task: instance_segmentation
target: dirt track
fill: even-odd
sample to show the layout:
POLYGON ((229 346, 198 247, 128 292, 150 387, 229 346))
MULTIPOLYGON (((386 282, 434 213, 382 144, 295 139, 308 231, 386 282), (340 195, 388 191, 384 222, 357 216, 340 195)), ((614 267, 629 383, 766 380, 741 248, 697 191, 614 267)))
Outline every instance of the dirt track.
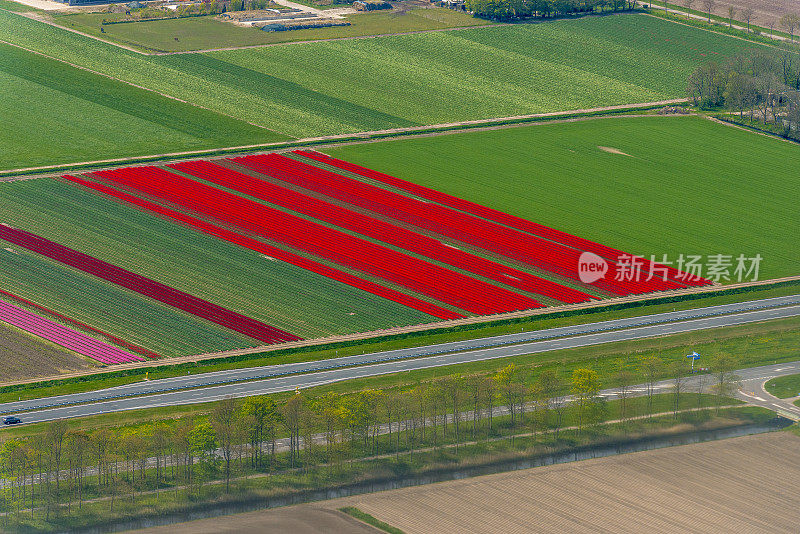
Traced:
POLYGON ((299 534, 375 534, 383 532, 338 511, 309 506, 296 506, 267 512, 259 511, 184 523, 135 531, 138 534, 213 534, 222 533, 251 534, 274 533, 299 534))

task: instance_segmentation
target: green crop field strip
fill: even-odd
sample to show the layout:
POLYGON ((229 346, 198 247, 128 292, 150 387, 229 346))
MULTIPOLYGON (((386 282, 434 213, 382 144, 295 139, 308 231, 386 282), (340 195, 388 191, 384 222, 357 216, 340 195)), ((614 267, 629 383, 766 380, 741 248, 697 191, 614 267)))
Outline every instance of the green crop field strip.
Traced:
POLYGON ((55 23, 122 44, 148 50, 171 52, 261 45, 300 41, 443 29, 453 27, 485 25, 490 23, 453 10, 441 8, 417 9, 404 12, 391 11, 350 15, 346 18, 351 25, 345 26, 276 32, 264 32, 257 28, 243 27, 219 20, 212 16, 196 17, 105 25, 100 33, 101 22, 105 19, 121 19, 123 15, 104 13, 73 13, 54 16, 55 23))
POLYGON ((0 89, 4 96, 0 108, 4 120, 0 138, 0 165, 2 169, 160 153, 167 147, 172 151, 191 150, 281 140, 285 137, 233 118, 209 111, 79 69, 12 46, 0 44, 0 89))
MULTIPOLYGON (((91 325, 108 333, 166 356, 178 356, 240 348, 255 344, 252 339, 180 311, 138 294, 5 243, 0 240, 3 248, 0 252, 0 287, 10 290, 16 295, 53 309, 71 318, 91 325)), ((41 313, 33 308, 33 313, 41 313)))
POLYGON ((597 119, 578 122, 541 125, 363 144, 327 150, 331 155, 403 178, 632 253, 675 259, 680 254, 762 255, 760 279, 800 274, 800 261, 797 256, 797 199, 800 192, 800 146, 693 117, 630 117, 597 119), (629 155, 611 154, 597 147, 610 147, 629 155))
POLYGON ((0 33, 8 40, 294 137, 312 136, 667 99, 684 96, 687 75, 700 63, 759 45, 643 15, 624 15, 430 33, 372 39, 344 40, 198 54, 144 56, 6 12, 0 12, 0 33))
MULTIPOLYGON (((284 263, 270 260, 254 252, 190 230, 67 184, 48 179, 35 180, 0 184, 0 221, 29 231, 199 297, 304 337, 316 337, 430 322, 432 317, 395 303, 284 263)), ((239 346, 259 345, 256 340, 248 340, 239 346)))

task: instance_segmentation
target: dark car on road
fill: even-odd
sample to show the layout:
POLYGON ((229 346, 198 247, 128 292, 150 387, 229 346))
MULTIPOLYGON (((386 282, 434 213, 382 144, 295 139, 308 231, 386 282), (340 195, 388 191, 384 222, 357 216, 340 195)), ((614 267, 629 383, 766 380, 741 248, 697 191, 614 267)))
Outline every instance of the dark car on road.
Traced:
POLYGON ((14 416, 8 416, 3 418, 3 424, 7 425, 18 424, 22 422, 18 417, 14 416))

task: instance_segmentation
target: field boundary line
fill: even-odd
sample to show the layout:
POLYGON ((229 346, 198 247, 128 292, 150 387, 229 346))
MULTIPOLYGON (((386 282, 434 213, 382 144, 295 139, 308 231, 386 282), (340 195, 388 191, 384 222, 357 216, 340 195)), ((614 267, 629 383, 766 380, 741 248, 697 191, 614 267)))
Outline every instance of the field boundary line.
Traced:
POLYGON ((47 19, 46 16, 41 16, 33 12, 16 12, 1 8, 2 11, 27 18, 39 22, 88 38, 110 45, 114 46, 142 55, 151 55, 147 53, 130 46, 115 42, 74 29, 60 25, 51 20, 47 19))
POLYGON ((331 41, 340 41, 401 36, 425 33, 430 33, 509 26, 515 25, 511 23, 494 23, 490 22, 469 26, 461 26, 415 30, 367 35, 336 37, 324 39, 312 39, 259 44, 178 51, 164 51, 142 46, 142 48, 154 51, 149 52, 130 45, 96 36, 79 30, 61 25, 52 20, 32 12, 15 12, 0 7, 0 11, 20 16, 88 38, 144 56, 156 56, 179 55, 254 49, 269 47, 302 44, 310 44, 331 41))
MULTIPOLYGON (((156 165, 161 161, 171 161, 202 157, 211 158, 240 153, 248 153, 259 154, 259 150, 278 151, 307 146, 331 146, 338 143, 354 142, 353 143, 376 141, 418 135, 433 135, 474 131, 482 128, 523 126, 551 119, 584 119, 607 118, 615 113, 650 109, 665 106, 688 103, 688 98, 673 99, 639 103, 614 105, 601 107, 469 120, 455 122, 320 136, 257 144, 137 156, 4 170, 0 171, 0 182, 53 176, 72 170, 90 170, 94 171, 117 167, 121 164, 141 163, 148 162, 156 165)), ((0 40, 0 43, 4 43, 24 49, 28 49, 0 40)), ((186 102, 170 95, 164 95, 179 101, 186 102)), ((262 127, 275 133, 279 132, 262 127)))
MULTIPOLYGON (((276 134, 289 136, 283 133, 272 130, 265 126, 241 119, 229 114, 194 103, 147 87, 130 82, 109 74, 94 70, 36 50, 32 49, 1 39, 0 43, 10 46, 56 61, 74 68, 88 72, 97 75, 143 90, 213 113, 244 123, 251 125, 276 134)), ((38 167, 33 168, 17 169, 10 171, 0 171, 0 176, 7 172, 24 172, 37 169, 38 167)), ((41 168, 52 168, 73 165, 82 165, 85 163, 77 163, 73 164, 69 164, 40 167, 41 168)), ((104 160, 110 162, 119 160, 104 160)), ((105 162, 101 160, 99 163, 105 162)))
POLYGON ((369 35, 336 37, 325 39, 313 39, 272 43, 203 49, 182 51, 145 53, 145 55, 160 56, 177 55, 196 54, 253 49, 294 45, 313 44, 334 41, 342 41, 394 37, 427 33, 433 33, 464 30, 511 26, 515 24, 509 23, 490 23, 471 26, 461 26, 423 30, 415 30, 403 32, 385 33, 369 35))
MULTIPOLYGON (((680 21, 674 20, 649 13, 643 13, 647 16, 691 28, 739 40, 756 45, 762 46, 773 49, 790 52, 783 48, 770 44, 748 39, 744 37, 723 33, 710 28, 705 28, 684 23, 680 21)), ((698 20, 705 21, 705 19, 698 16, 693 16, 698 20)), ((779 40, 789 41, 779 36, 776 36, 778 41, 779 40)), ((685 12, 679 12, 673 11, 674 14, 685 14, 685 12)), ((743 30, 745 29, 734 25, 734 28, 743 30)), ((767 33, 767 35, 773 35, 768 33, 767 33)))
MULTIPOLYGON (((708 13, 698 10, 688 8, 674 4, 667 3, 667 7, 668 12, 676 15, 686 15, 690 18, 708 23, 708 13), (701 15, 691 11, 696 11, 703 14, 701 15)), ((765 27, 753 24, 749 27, 759 30, 760 35, 766 36, 772 39, 784 42, 790 42, 789 35, 779 31, 771 30, 765 27)), ((664 0, 654 0, 654 4, 657 8, 650 8, 646 14, 662 18, 652 13, 654 11, 661 12, 664 7, 664 0)), ((724 15, 719 15, 712 12, 711 17, 716 23, 724 26, 728 24, 724 15)), ((708 28, 700 28, 696 26, 691 26, 701 29, 705 29, 712 32, 752 42, 759 43, 749 39, 716 31, 708 28)), ((740 26, 741 21, 734 19, 735 23, 729 25, 731 28, 743 31, 750 31, 744 26, 740 26)), ((650 3, 646 0, 637 0, 637 3, 645 6, 650 3)), ((766 43, 760 43, 769 46, 773 46, 766 43)), ((692 25, 685 24, 687 27, 692 25)))
POLYGON ((707 120, 719 124, 747 132, 758 134, 770 138, 775 139, 796 145, 800 143, 799 141, 783 137, 780 135, 753 127, 749 127, 735 122, 723 120, 709 115, 706 115, 707 120))

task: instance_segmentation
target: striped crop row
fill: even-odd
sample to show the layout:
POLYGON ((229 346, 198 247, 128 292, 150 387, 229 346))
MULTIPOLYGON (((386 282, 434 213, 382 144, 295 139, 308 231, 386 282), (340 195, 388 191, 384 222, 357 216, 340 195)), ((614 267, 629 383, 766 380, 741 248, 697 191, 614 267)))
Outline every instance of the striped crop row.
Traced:
POLYGON ((192 161, 169 165, 179 171, 332 224, 432 259, 528 292, 538 293, 566 303, 586 302, 593 297, 587 294, 444 244, 437 240, 370 216, 298 192, 207 161, 192 161))
MULTIPOLYGON (((513 228, 585 251, 591 252, 615 263, 625 252, 539 224, 469 201, 386 174, 314 151, 296 150, 295 154, 386 184, 425 199, 513 228)), ((644 258, 636 258, 642 264, 643 276, 648 276, 652 273, 666 272, 669 280, 692 286, 709 285, 710 281, 703 278, 685 273, 671 266, 658 264, 644 258)))
POLYGON ((4 301, 0 300, 0 321, 7 323, 78 353, 89 357, 105 364, 114 364, 141 361, 145 361, 142 357, 122 350, 97 340, 77 331, 65 327, 53 321, 44 318, 4 301))
POLYGON ((0 224, 0 238, 37 253, 103 279, 220 325, 267 343, 276 343, 301 339, 296 336, 181 291, 69 248, 36 235, 4 224, 0 224))
POLYGON ((161 217, 167 218, 204 233, 249 249, 368 292, 442 319, 455 319, 463 316, 444 308, 357 277, 312 260, 239 234, 177 211, 97 183, 76 176, 63 176, 62 178, 109 196, 123 201, 161 217))
POLYGON ((470 312, 483 315, 539 307, 543 306, 533 299, 480 281, 396 251, 281 211, 156 167, 139 167, 98 172, 94 175, 102 179, 231 225, 240 229, 385 280, 470 312))
MULTIPOLYGON (((562 244, 516 230, 445 206, 408 197, 301 162, 276 154, 236 157, 232 161, 257 171, 351 204, 469 244, 519 262, 564 276, 576 281, 580 280, 579 268, 582 251, 562 244)), ((648 280, 626 279, 618 274, 619 265, 610 262, 607 276, 591 284, 597 288, 618 295, 626 295, 676 289, 683 286, 673 281, 656 279, 648 280)))

